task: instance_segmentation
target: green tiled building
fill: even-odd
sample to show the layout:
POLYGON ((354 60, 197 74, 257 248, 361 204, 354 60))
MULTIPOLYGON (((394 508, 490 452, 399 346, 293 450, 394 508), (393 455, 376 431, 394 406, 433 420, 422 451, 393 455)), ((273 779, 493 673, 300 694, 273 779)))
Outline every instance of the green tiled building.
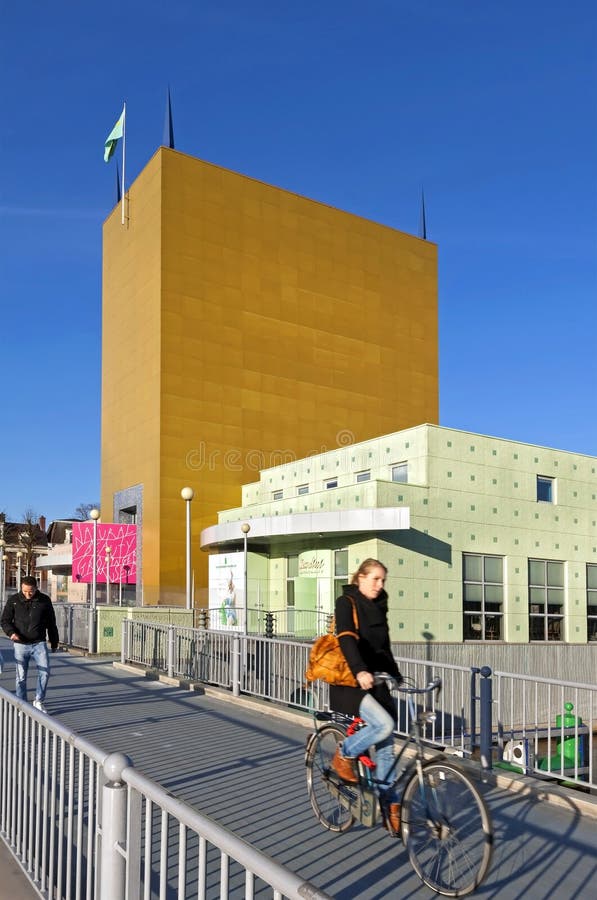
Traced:
POLYGON ((426 424, 261 470, 259 481, 243 486, 241 507, 220 512, 218 524, 202 532, 202 548, 211 552, 241 552, 243 545, 242 523, 249 523, 247 579, 248 608, 263 607, 298 620, 305 610, 329 613, 349 574, 369 555, 381 559, 389 568, 390 624, 393 637, 400 642, 420 642, 426 638, 443 643, 500 641, 515 644, 546 642, 581 644, 597 640, 597 458, 426 424))

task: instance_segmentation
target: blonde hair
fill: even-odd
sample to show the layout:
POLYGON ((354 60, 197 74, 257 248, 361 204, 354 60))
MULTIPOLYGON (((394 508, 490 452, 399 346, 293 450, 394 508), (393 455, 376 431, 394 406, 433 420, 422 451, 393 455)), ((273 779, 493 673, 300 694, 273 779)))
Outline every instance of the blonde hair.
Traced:
POLYGON ((388 569, 383 563, 376 559, 372 558, 366 558, 360 565, 356 572, 352 576, 350 584, 358 585, 360 576, 366 576, 372 568, 378 567, 383 569, 386 575, 388 574, 388 569))

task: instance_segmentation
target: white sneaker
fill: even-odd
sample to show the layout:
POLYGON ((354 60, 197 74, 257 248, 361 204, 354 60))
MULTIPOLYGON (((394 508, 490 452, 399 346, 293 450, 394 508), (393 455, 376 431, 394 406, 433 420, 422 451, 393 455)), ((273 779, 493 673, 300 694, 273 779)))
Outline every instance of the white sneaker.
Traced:
POLYGON ((43 701, 36 699, 33 702, 33 707, 42 712, 47 714, 47 709, 43 702, 43 701))

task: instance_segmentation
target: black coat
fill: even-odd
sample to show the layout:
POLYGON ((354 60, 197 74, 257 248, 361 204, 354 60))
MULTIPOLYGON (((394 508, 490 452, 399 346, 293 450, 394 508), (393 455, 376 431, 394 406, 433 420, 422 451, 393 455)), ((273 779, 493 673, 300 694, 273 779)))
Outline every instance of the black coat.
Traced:
MULTIPOLYGON (((363 596, 355 585, 348 585, 343 596, 336 600, 335 608, 336 630, 339 636, 340 647, 354 676, 361 672, 386 672, 400 680, 400 672, 392 654, 387 619, 387 594, 383 590, 376 599, 371 600, 363 596), (350 597, 354 601, 358 622, 358 639, 348 634, 341 635, 341 632, 354 632, 354 624, 350 597)), ((369 693, 396 719, 396 705, 386 684, 375 686, 368 692, 358 687, 330 685, 330 706, 333 710, 351 715, 357 715, 362 698, 369 693)))
POLYGON ((30 601, 26 599, 20 591, 8 598, 2 614, 1 623, 2 628, 8 637, 16 633, 22 643, 29 644, 46 640, 46 631, 52 648, 57 648, 59 644, 59 633, 57 627, 53 605, 50 597, 38 591, 34 595, 30 601))

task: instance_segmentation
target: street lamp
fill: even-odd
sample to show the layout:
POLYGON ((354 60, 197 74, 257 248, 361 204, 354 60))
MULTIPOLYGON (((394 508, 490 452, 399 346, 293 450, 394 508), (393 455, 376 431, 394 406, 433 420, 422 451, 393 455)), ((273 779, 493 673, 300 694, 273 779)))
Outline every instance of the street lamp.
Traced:
POLYGON ((248 581, 247 558, 247 537, 250 530, 250 525, 244 522, 241 526, 241 530, 243 534, 244 544, 243 554, 244 562, 244 623, 243 630, 245 634, 247 633, 248 601, 248 581))
POLYGON ((191 582, 192 577, 191 562, 191 503, 195 494, 191 487, 184 487, 181 491, 181 496, 186 505, 186 609, 192 609, 191 582))
POLYGON ((97 528, 100 511, 94 507, 89 513, 90 517, 93 521, 93 549, 92 572, 92 584, 91 601, 89 615, 88 634, 89 652, 94 653, 96 649, 96 616, 97 594, 97 528))
POLYGON ((106 604, 109 605, 110 603, 110 566, 111 548, 107 545, 105 549, 106 569, 106 604))
POLYGON ((16 584, 17 590, 20 590, 21 582, 21 561, 23 556, 22 551, 17 551, 16 555, 17 563, 17 582, 16 584))

